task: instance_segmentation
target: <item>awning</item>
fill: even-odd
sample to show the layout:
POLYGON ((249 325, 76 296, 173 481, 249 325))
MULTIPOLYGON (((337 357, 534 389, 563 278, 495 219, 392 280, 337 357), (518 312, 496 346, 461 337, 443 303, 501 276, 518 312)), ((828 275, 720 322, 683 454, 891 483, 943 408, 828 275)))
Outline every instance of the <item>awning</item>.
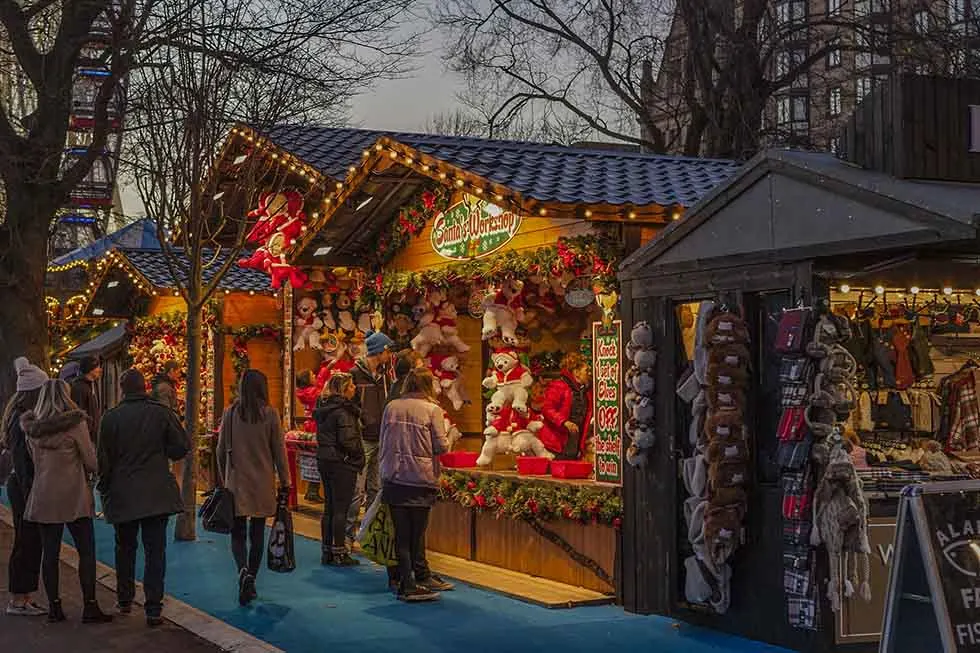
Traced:
POLYGON ((79 360, 91 356, 105 358, 123 346, 126 335, 127 322, 123 321, 116 326, 106 331, 89 341, 80 345, 66 355, 67 360, 79 360))

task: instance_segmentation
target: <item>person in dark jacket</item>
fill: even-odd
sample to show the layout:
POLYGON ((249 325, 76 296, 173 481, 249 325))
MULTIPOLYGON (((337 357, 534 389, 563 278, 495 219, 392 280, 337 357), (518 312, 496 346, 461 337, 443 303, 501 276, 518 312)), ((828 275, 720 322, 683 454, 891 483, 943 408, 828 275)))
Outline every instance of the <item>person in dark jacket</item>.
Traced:
POLYGON ((391 358, 391 349, 395 344, 388 336, 380 332, 369 332, 365 340, 366 356, 358 361, 350 371, 357 389, 353 400, 361 411, 365 457, 365 467, 358 479, 355 497, 348 514, 348 539, 354 540, 360 523, 360 509, 371 505, 380 490, 380 481, 378 464, 381 420, 387 399, 388 389, 387 367, 391 358))
POLYGON ((176 413, 179 407, 177 392, 177 383, 181 380, 182 374, 180 366, 176 361, 167 361, 163 366, 160 373, 154 378, 151 384, 151 393, 150 398, 168 407, 176 413))
POLYGON ((317 424, 317 462, 326 497, 321 525, 322 564, 337 566, 354 566, 360 563, 351 557, 345 542, 347 516, 354 494, 358 476, 365 464, 364 445, 361 435, 360 409, 351 401, 357 389, 350 374, 336 373, 328 380, 323 400, 314 412, 314 418, 317 424))
POLYGON ((14 361, 16 376, 16 391, 7 404, 2 419, 2 449, 10 452, 13 468, 7 480, 7 490, 13 518, 14 538, 8 566, 8 580, 11 599, 5 614, 13 616, 44 616, 48 611, 33 601, 32 594, 38 591, 42 554, 41 530, 39 524, 24 519, 24 514, 34 475, 34 466, 28 450, 25 434, 20 424, 20 417, 36 405, 40 390, 49 377, 41 370, 22 357, 14 361))
POLYGON ((89 432, 94 445, 98 434, 102 416, 102 410, 96 386, 102 376, 102 362, 96 357, 86 357, 79 362, 79 375, 72 380, 70 384, 72 401, 87 415, 89 432))
POLYGON ((138 546, 137 538, 141 533, 144 552, 144 608, 148 625, 160 626, 166 562, 166 536, 169 517, 184 510, 179 489, 168 462, 184 459, 191 445, 173 410, 147 396, 145 380, 139 371, 129 368, 120 378, 123 399, 117 407, 108 412, 102 420, 98 451, 99 482, 98 489, 102 497, 106 521, 115 526, 116 538, 115 554, 117 575, 117 596, 119 611, 130 613, 135 595, 135 571, 138 546))

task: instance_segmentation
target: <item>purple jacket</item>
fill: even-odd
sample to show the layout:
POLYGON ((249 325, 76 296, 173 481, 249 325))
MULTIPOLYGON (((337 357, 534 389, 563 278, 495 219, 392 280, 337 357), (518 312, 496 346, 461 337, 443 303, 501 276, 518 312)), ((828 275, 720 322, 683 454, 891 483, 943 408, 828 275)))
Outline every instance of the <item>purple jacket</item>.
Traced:
POLYGON ((382 420, 380 438, 380 473, 383 481, 400 485, 437 488, 440 473, 439 454, 448 451, 450 445, 446 434, 443 410, 440 406, 423 398, 422 394, 408 394, 390 402, 385 409, 382 420))

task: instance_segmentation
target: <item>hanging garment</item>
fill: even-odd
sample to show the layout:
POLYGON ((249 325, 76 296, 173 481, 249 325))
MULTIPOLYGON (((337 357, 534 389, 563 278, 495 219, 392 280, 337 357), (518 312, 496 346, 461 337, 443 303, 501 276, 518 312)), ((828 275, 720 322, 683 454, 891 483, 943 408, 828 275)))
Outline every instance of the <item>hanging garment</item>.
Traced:
POLYGON ((911 337, 907 331, 901 327, 897 327, 892 330, 892 343, 895 353, 895 374, 896 382, 895 386, 900 389, 910 388, 915 382, 916 376, 911 361, 909 348, 911 341, 911 337))
POLYGON ((916 324, 913 328, 909 350, 913 370, 917 379, 922 379, 931 375, 936 371, 930 353, 930 345, 927 330, 923 325, 916 324))

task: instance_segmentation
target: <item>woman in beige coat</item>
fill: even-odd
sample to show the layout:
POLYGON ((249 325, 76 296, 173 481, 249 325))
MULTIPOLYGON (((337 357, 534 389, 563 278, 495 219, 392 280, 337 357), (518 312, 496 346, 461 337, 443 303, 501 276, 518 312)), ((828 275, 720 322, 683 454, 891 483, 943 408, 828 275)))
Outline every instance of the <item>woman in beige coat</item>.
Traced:
POLYGON ((36 408, 21 415, 21 425, 27 437, 28 448, 35 467, 34 479, 25 509, 25 519, 41 525, 43 556, 42 571, 45 588, 49 601, 49 622, 65 621, 59 593, 59 561, 62 536, 66 526, 71 534, 79 557, 79 575, 84 602, 82 623, 104 623, 112 620, 111 616, 102 613, 96 600, 96 569, 93 495, 86 476, 97 471, 96 453, 89 434, 87 416, 71 399, 67 384, 59 380, 48 380, 41 388, 36 408))
POLYGON ((255 579, 263 558, 266 519, 275 515, 277 504, 275 477, 279 479, 280 492, 287 492, 290 482, 282 430, 278 414, 269 404, 267 379, 259 370, 249 369, 243 375, 240 382, 238 399, 223 414, 216 451, 216 458, 221 478, 234 497, 236 515, 231 537, 232 552, 239 571, 239 603, 245 606, 257 596, 255 579))

